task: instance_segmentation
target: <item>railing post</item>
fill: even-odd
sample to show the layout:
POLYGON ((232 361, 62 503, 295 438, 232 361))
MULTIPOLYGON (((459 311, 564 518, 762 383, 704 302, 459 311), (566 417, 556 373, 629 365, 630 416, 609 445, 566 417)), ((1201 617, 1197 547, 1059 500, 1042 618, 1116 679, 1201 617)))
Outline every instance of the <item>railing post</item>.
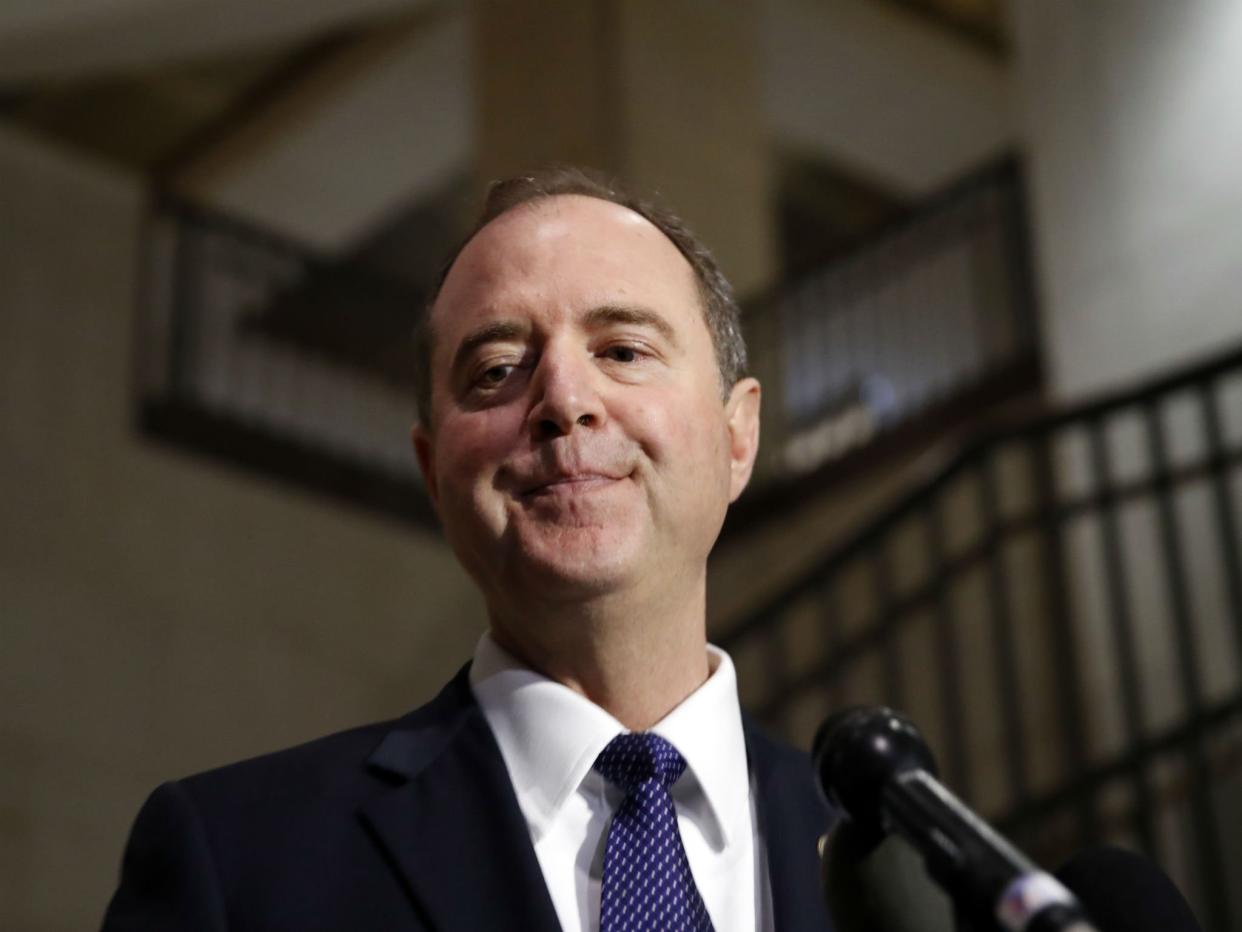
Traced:
MULTIPOLYGON (((1086 742, 1081 713, 1083 706, 1080 683, 1080 666, 1074 637, 1060 506, 1057 498, 1051 428, 1035 433, 1030 440, 1036 492, 1036 503, 1041 545, 1041 560, 1050 615, 1048 621, 1054 644, 1059 719, 1068 773, 1071 780, 1079 780, 1087 771, 1086 742)), ((1093 796, 1087 792, 1074 802, 1080 843, 1093 842, 1100 837, 1097 812, 1093 796)))
POLYGON ((1217 380, 1209 379, 1200 384, 1199 395, 1202 407, 1206 444, 1206 455, 1210 474, 1217 521, 1217 533, 1222 553, 1222 560, 1234 633, 1235 663, 1238 677, 1242 679, 1242 556, 1239 551, 1239 526, 1228 483, 1228 460, 1225 453, 1219 405, 1216 394, 1217 380))
POLYGON ((928 552, 928 569, 933 601, 935 605, 936 661, 944 698, 944 731, 948 745, 946 776, 962 797, 969 800, 972 796, 973 781, 969 766, 965 731, 966 725, 965 706, 962 691, 959 639, 949 602, 945 576, 947 571, 944 550, 944 527, 939 498, 934 496, 927 503, 923 525, 926 530, 925 544, 928 552))
POLYGON ((1173 501, 1168 452, 1156 396, 1148 396, 1143 405, 1153 483, 1156 493, 1161 546, 1168 577, 1178 672, 1185 702, 1189 734, 1187 753, 1190 775, 1191 816, 1197 841, 1198 873, 1201 878, 1211 928, 1230 929, 1228 894, 1224 878, 1222 849, 1210 798, 1211 780, 1204 739, 1205 721, 1201 674, 1194 640, 1188 580, 1179 539, 1178 521, 1173 501))
POLYGON ((1021 712, 1019 671, 1016 663, 1012 613, 1009 601, 1009 586, 1004 558, 994 464, 991 450, 980 451, 975 482, 982 521, 981 542, 987 567, 987 597, 995 654, 1004 739, 1005 766, 1012 794, 1011 806, 1024 809, 1029 799, 1028 765, 1024 723, 1021 712))
MULTIPOLYGON (((1121 702, 1126 743, 1136 747, 1143 737, 1143 709, 1132 623, 1113 487, 1111 459, 1101 420, 1097 417, 1088 422, 1087 427, 1100 521, 1101 544, 1111 630, 1118 657, 1121 702)), ((1144 760, 1137 760, 1129 776, 1137 813, 1137 830, 1142 847, 1151 857, 1157 854, 1153 804, 1144 760)))
POLYGON ((898 709, 905 709, 904 680, 902 673, 898 636, 899 628, 894 611, 893 587, 891 567, 885 539, 881 537, 877 539, 870 555, 870 568, 876 607, 876 627, 882 631, 883 686, 886 704, 898 709))

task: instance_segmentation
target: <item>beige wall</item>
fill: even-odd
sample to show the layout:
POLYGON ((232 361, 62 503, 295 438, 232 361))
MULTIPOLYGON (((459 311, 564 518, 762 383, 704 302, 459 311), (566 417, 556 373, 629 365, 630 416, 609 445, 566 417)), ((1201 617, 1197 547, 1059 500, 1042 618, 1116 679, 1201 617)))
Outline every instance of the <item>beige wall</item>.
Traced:
POLYGON ((141 800, 159 781, 403 711, 432 694, 467 655, 481 627, 482 608, 468 582, 438 539, 143 440, 135 434, 130 372, 141 192, 133 181, 4 131, 0 136, 0 477, 5 490, 0 523, 0 765, 0 928, 35 931, 90 928, 97 923, 115 881, 123 838, 141 800))
POLYGON ((1017 99, 1030 169, 1047 354, 1055 392, 1065 399, 1164 369, 1242 338, 1242 307, 1238 295, 1238 271, 1242 261, 1242 110, 1237 103, 1242 80, 1242 6, 1227 0, 1207 0, 1190 4, 1150 2, 1094 4, 1062 0, 1012 0, 1017 39, 1017 99))
POLYGON ((862 0, 767 0, 761 5, 764 112, 773 137, 782 147, 813 153, 902 197, 928 195, 1015 144, 1010 70, 1004 60, 974 46, 896 4, 862 0))
POLYGON ((471 6, 475 43, 472 56, 477 89, 478 176, 487 182, 551 163, 581 164, 618 178, 645 194, 654 194, 674 208, 709 245, 738 294, 747 295, 771 283, 774 272, 775 242, 770 184, 770 145, 763 111, 759 5, 753 0, 721 0, 711 5, 692 0, 648 0, 619 4, 604 0, 476 0, 471 6))

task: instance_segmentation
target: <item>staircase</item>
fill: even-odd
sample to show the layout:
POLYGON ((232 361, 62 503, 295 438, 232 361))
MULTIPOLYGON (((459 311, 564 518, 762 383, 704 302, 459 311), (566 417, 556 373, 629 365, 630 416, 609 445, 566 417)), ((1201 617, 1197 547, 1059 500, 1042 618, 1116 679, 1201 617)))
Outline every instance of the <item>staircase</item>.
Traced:
POLYGON ((1229 880, 1242 866, 1242 623, 1242 351, 1241 346, 1171 374, 1086 403, 1023 414, 978 430, 877 513, 716 639, 734 657, 747 704, 769 725, 803 747, 831 708, 877 702, 907 710, 929 737, 947 783, 1044 863, 1053 865, 1084 844, 1106 841, 1140 848, 1167 867, 1211 929, 1231 929, 1241 917, 1229 880))

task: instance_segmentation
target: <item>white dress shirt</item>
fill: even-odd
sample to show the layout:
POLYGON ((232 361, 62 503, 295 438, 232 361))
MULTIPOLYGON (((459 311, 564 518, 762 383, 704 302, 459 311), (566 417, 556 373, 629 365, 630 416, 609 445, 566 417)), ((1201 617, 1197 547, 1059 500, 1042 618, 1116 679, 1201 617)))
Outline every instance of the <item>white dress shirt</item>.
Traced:
MULTIPOLYGON (((565 932, 593 932, 599 928, 600 893, 607 828, 624 795, 592 769, 596 758, 613 737, 627 730, 610 714, 581 695, 525 667, 485 634, 478 644, 470 674, 471 687, 496 738, 530 834, 555 910, 565 932)), ((716 932, 772 930, 771 895, 745 747, 733 665, 726 653, 709 645, 710 678, 650 730, 670 741, 687 761, 686 771, 670 789, 689 865, 716 932)))

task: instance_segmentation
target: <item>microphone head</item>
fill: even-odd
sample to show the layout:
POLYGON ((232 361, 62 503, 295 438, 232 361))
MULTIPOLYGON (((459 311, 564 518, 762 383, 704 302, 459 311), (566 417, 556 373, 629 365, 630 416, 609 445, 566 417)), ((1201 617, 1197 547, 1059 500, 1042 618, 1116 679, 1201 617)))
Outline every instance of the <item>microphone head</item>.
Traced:
POLYGON ((857 706, 843 709, 830 716, 819 729, 813 744, 813 755, 821 788, 829 802, 841 809, 866 833, 877 836, 883 832, 880 803, 882 791, 891 779, 910 770, 921 769, 933 776, 937 775, 935 761, 920 732, 907 718, 888 708, 880 706, 857 706))
POLYGON ((1074 893, 1095 925, 1104 932, 1203 932, 1190 907, 1174 884, 1155 863, 1135 853, 1111 845, 1084 849, 1069 859, 1056 873, 1057 878, 1074 893))

